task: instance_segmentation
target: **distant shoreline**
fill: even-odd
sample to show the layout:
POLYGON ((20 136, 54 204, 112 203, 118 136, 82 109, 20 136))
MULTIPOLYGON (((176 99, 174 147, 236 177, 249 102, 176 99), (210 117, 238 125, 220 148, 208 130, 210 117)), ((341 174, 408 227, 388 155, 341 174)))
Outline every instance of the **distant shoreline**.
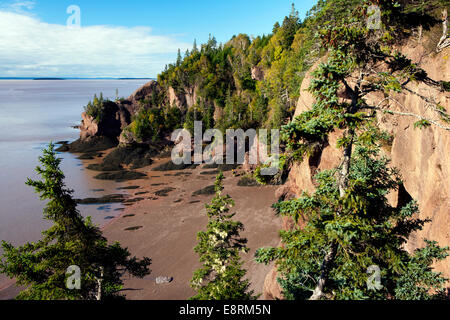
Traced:
POLYGON ((40 78, 26 77, 0 77, 0 80, 37 80, 35 81, 44 80, 60 81, 67 80, 157 80, 154 78, 104 78, 62 78, 44 77, 40 78))

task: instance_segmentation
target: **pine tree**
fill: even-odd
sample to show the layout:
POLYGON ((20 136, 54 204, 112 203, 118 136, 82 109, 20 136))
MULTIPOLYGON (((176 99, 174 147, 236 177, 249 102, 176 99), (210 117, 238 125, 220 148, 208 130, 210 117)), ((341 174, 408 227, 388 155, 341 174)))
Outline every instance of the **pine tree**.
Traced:
POLYGON ((179 48, 177 52, 177 57, 176 64, 177 66, 181 66, 183 60, 181 55, 181 51, 179 48))
POLYGON ((198 51, 197 42, 195 38, 194 41, 193 46, 192 53, 198 53, 198 51))
POLYGON ((195 272, 191 282, 191 287, 198 292, 191 300, 245 300, 254 299, 253 291, 248 290, 250 285, 249 281, 243 279, 246 273, 242 266, 240 252, 248 252, 246 245, 247 240, 240 237, 239 233, 244 228, 241 222, 232 221, 234 214, 228 214, 229 210, 235 204, 229 195, 223 197, 222 192, 223 188, 222 184, 224 177, 222 172, 216 177, 215 188, 216 194, 210 205, 206 205, 207 214, 209 219, 207 230, 198 233, 198 245, 194 248, 195 252, 199 254, 202 267, 195 272))
POLYGON ((61 159, 56 156, 54 145, 50 144, 48 148, 43 150, 43 155, 39 159, 41 165, 36 168, 37 173, 42 176, 42 180, 28 180, 26 184, 33 187, 40 195, 40 199, 47 201, 43 214, 45 219, 50 221, 54 224, 48 229, 42 232, 43 238, 36 242, 17 247, 3 241, 2 245, 3 253, 0 259, 0 272, 17 280, 17 285, 28 287, 18 295, 16 299, 46 300, 61 299, 108 299, 121 297, 120 292, 122 285, 121 276, 125 273, 138 277, 143 277, 150 273, 149 266, 152 261, 148 258, 138 259, 134 257, 130 259, 130 253, 118 243, 109 244, 102 234, 99 228, 91 223, 90 218, 84 219, 77 209, 77 205, 72 196, 73 191, 66 188, 64 181, 64 174, 60 168, 61 159), (70 266, 78 266, 81 271, 81 284, 80 289, 69 289, 66 284, 69 276, 66 272, 70 266))

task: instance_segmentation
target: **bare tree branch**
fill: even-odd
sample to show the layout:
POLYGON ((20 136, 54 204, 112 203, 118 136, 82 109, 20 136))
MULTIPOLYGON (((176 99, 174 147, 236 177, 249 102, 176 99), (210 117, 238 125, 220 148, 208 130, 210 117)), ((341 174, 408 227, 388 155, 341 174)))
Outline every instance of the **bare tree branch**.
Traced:
POLYGON ((450 131, 450 127, 448 127, 444 126, 436 121, 411 112, 404 112, 396 111, 381 107, 381 106, 385 101, 389 101, 390 100, 395 102, 404 108, 406 107, 402 105, 402 104, 395 99, 391 97, 387 97, 379 102, 377 106, 373 107, 368 107, 369 109, 373 109, 378 110, 397 115, 405 116, 414 117, 420 120, 424 120, 442 129, 450 131))
POLYGON ((449 46, 450 46, 450 38, 448 38, 448 16, 447 9, 444 9, 443 14, 443 22, 442 20, 443 26, 443 34, 438 44, 437 45, 436 51, 439 52, 440 52, 445 48, 449 46))

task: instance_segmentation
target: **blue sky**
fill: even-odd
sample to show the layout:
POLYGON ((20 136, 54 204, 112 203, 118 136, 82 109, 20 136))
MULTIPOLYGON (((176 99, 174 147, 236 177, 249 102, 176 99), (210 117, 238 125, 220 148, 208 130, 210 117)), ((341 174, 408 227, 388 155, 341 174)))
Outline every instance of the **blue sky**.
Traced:
POLYGON ((237 33, 246 33, 250 35, 258 35, 270 33, 275 22, 280 21, 290 12, 292 1, 302 17, 313 5, 316 0, 234 0, 158 1, 72 0, 67 1, 41 0, 7 0, 0 3, 0 77, 22 76, 89 77, 154 77, 163 69, 165 64, 174 60, 178 47, 184 51, 191 47, 194 39, 200 44, 207 40, 210 33, 220 42, 225 42, 237 33), (81 29, 67 28, 66 22, 70 15, 66 11, 70 5, 78 5, 81 13, 81 29))

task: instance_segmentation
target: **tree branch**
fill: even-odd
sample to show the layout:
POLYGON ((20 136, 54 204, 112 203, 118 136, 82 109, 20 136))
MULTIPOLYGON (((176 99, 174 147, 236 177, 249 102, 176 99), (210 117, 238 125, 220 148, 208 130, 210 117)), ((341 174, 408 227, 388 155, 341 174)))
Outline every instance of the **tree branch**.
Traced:
POLYGON ((390 113, 397 115, 405 116, 414 117, 420 120, 424 120, 427 121, 440 128, 450 131, 450 127, 447 127, 442 125, 436 121, 411 112, 404 112, 396 111, 380 107, 382 103, 386 101, 391 100, 395 102, 404 108, 405 108, 402 104, 395 99, 391 97, 388 97, 380 101, 376 107, 366 107, 369 109, 373 109, 382 111, 390 113))
POLYGON ((445 48, 449 46, 450 46, 450 37, 449 39, 447 35, 448 33, 448 16, 447 9, 444 9, 443 14, 443 22, 442 20, 443 26, 443 34, 438 44, 437 45, 436 51, 439 52, 440 52, 445 48))

